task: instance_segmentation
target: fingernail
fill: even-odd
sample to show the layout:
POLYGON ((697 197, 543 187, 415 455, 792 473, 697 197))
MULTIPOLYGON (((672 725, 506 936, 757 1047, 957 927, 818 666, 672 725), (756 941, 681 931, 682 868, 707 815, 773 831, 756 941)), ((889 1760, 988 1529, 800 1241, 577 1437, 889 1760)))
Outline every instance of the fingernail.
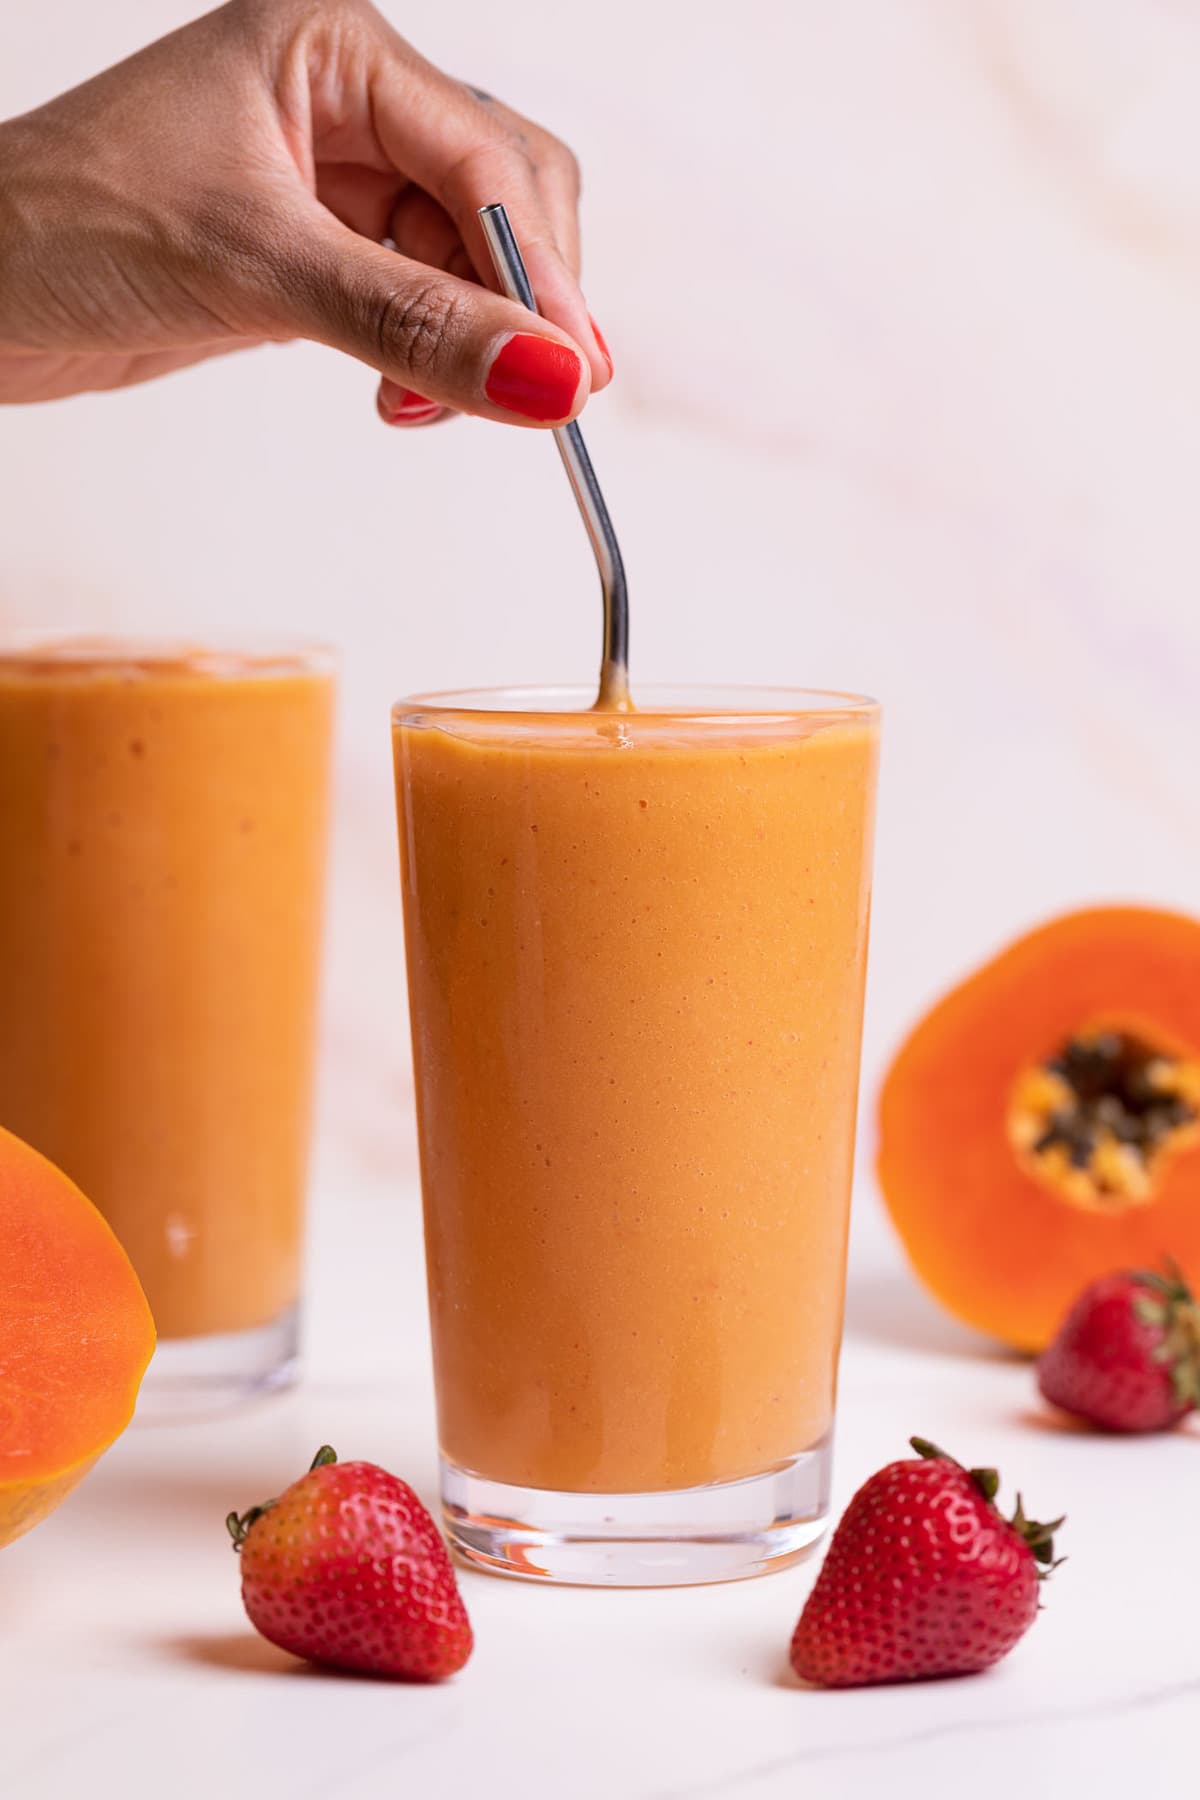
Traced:
POLYGON ((506 340, 491 365, 484 387, 486 397, 499 407, 541 422, 565 419, 572 412, 583 374, 582 360, 574 350, 550 338, 518 332, 506 340))
POLYGON ((607 366, 608 374, 612 376, 614 367, 612 357, 605 339, 593 316, 589 313, 588 318, 596 343, 607 366))
POLYGON ((395 389, 395 398, 385 398, 382 392, 377 393, 377 409, 384 422, 390 425, 422 424, 430 422, 444 410, 440 403, 434 402, 411 390, 395 389))

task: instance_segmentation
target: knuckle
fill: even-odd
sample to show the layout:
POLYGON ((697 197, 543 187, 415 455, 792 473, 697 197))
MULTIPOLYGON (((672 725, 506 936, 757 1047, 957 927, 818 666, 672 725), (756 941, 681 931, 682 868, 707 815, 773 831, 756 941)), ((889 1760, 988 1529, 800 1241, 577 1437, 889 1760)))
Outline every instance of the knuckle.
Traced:
POLYGON ((465 340, 468 327, 467 302, 444 283, 428 282, 411 289, 398 290, 385 297, 379 309, 376 330, 381 361, 398 364, 413 372, 438 368, 453 358, 465 340))
POLYGON ((524 179, 529 179, 535 170, 535 149, 529 133, 519 122, 505 120, 500 122, 485 152, 502 159, 524 179))
POLYGON ((540 126, 527 125, 514 144, 534 174, 549 174, 567 190, 578 194, 581 182, 581 172, 579 160, 569 145, 564 141, 540 126))

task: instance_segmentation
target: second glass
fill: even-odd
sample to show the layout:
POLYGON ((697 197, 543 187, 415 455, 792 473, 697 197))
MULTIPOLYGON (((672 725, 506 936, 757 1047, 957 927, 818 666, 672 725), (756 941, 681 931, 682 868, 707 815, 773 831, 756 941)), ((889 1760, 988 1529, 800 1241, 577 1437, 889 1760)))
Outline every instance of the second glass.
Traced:
POLYGON ((575 1582, 654 1585, 751 1575, 793 1560, 824 1528, 843 1293, 865 966, 878 721, 874 703, 842 694, 646 689, 628 716, 589 710, 587 695, 551 690, 418 697, 394 709, 394 738, 429 1287, 447 1531, 463 1555, 496 1571, 575 1582))
POLYGON ((166 1414, 221 1402, 287 1379, 295 1358, 324 878, 333 679, 325 654, 269 646, 263 652, 33 636, 0 642, 0 982, 5 1020, 0 1040, 0 1121, 60 1165, 107 1216, 142 1280, 159 1332, 159 1348, 143 1390, 142 1409, 166 1414))

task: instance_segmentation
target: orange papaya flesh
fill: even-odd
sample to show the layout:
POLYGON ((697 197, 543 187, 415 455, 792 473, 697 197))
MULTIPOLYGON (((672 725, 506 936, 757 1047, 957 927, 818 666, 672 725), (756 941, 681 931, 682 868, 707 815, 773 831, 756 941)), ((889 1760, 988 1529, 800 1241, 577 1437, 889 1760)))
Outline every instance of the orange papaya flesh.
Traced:
POLYGON ((23 1534, 56 1507, 127 1425, 156 1339, 150 1311, 130 1262, 101 1215, 65 1175, 21 1140, 0 1128, 0 1548, 23 1534))
POLYGON ((1017 940, 952 991, 922 1020, 901 1048, 884 1082, 880 1099, 878 1173, 884 1198, 916 1273, 950 1312, 985 1333, 1028 1352, 1044 1348, 1083 1285, 1115 1269, 1159 1266, 1171 1257, 1193 1282, 1200 1280, 1200 920, 1142 907, 1106 907, 1067 914, 1017 940))

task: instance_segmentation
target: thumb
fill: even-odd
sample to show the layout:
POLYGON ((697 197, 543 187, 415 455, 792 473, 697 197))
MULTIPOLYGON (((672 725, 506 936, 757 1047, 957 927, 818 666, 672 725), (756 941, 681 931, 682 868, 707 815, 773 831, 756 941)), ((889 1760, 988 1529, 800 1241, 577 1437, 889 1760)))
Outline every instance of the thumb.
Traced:
POLYGON ((589 396, 590 378, 587 360, 567 333, 524 308, 477 285, 402 256, 331 220, 329 224, 293 237, 286 282, 287 310, 292 327, 301 335, 343 351, 374 368, 389 381, 454 410, 516 424, 554 427, 576 416, 589 396))

